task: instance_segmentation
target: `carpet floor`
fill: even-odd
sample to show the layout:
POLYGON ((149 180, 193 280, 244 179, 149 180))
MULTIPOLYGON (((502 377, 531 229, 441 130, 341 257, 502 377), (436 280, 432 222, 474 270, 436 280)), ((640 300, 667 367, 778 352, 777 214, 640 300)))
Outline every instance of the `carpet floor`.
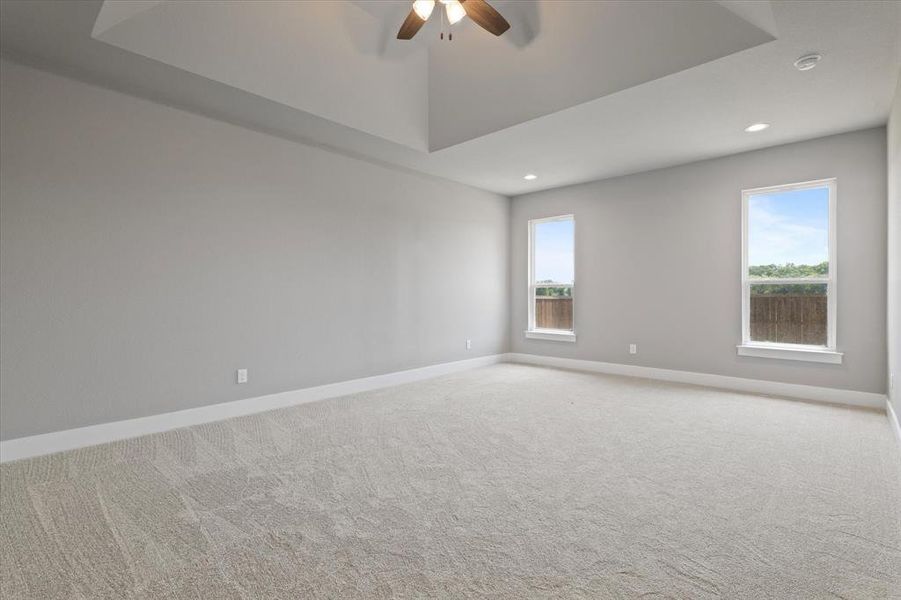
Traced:
POLYGON ((3 465, 0 469, 0 598, 12 599, 155 598, 792 598, 901 599, 901 459, 884 414, 657 382, 516 365, 499 365, 412 384, 3 465))

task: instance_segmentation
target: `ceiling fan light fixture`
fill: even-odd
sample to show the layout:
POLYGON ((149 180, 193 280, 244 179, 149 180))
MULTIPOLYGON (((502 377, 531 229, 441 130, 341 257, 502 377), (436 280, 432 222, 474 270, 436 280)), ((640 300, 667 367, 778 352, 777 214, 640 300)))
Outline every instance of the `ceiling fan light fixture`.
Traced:
POLYGON ((435 0, 415 0, 413 4, 413 11, 424 21, 428 20, 435 6, 435 0))
MULTIPOLYGON (((441 38, 445 36, 444 19, 445 14, 450 25, 454 25, 466 17, 483 29, 496 36, 500 36, 510 28, 509 22, 485 0, 414 0, 413 5, 400 27, 396 36, 398 40, 411 40, 422 28, 438 3, 443 4, 445 13, 441 15, 442 27, 441 38)), ((452 34, 447 30, 447 39, 452 39, 452 34)))
POLYGON ((446 15, 450 24, 453 25, 459 22, 461 19, 467 15, 464 8, 459 0, 448 0, 445 4, 446 15))

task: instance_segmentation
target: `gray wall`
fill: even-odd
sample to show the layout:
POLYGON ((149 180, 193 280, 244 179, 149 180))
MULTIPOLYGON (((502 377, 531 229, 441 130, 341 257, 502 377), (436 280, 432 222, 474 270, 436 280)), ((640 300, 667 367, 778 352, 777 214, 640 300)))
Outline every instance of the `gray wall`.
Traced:
POLYGON ((718 374, 881 393, 885 391, 886 305, 886 129, 876 128, 645 173, 551 190, 514 198, 512 209, 511 250, 512 278, 511 343, 512 351, 718 374), (837 348, 845 353, 843 365, 813 364, 736 356, 736 346, 741 340, 740 307, 741 189, 818 179, 837 176, 838 286, 837 348), (523 339, 527 321, 527 220, 566 213, 576 214, 576 282, 575 313, 576 343, 523 339), (639 354, 628 355, 628 343, 638 343, 639 354))
POLYGON ((895 373, 901 353, 898 312, 901 121, 897 97, 890 127, 892 168, 886 173, 886 131, 879 128, 520 197, 512 201, 471 188, 329 153, 1 60, 0 75, 0 440, 152 414, 505 351, 525 352, 879 392, 886 390, 886 181, 892 186, 890 343, 895 373), (739 336, 740 189, 833 176, 838 177, 839 348, 846 353, 843 366, 791 363, 735 356, 739 336), (526 340, 526 220, 570 212, 577 216, 577 344, 526 340), (250 384, 234 384, 234 369, 249 368, 250 384), (628 343, 640 344, 637 357, 627 354, 628 343))
POLYGON ((896 413, 901 419, 901 73, 899 77, 888 126, 888 313, 887 317, 888 321, 888 372, 894 375, 894 384, 888 391, 896 413))
POLYGON ((448 182, 403 172, 325 152, 4 61, 0 65, 0 385, 0 440, 152 414, 506 351, 508 341, 509 199, 448 182), (235 385, 235 368, 249 368, 250 384, 235 385), (465 338, 473 339, 473 350, 465 350, 465 338))

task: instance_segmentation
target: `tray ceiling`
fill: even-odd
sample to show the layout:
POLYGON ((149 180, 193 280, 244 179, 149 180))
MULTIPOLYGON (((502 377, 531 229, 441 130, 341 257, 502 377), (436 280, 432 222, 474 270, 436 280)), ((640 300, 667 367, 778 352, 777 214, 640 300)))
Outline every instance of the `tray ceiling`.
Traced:
POLYGON ((513 21, 516 34, 495 38, 466 20, 454 28, 454 42, 439 42, 434 18, 413 43, 395 41, 393 33, 409 9, 410 2, 234 2, 228 1, 180 2, 105 0, 98 16, 92 37, 112 45, 347 126, 422 151, 446 148, 774 40, 773 36, 714 2, 494 2, 513 21))
POLYGON ((357 1, 276 3, 257 0, 227 3, 77 0, 3 0, 0 4, 0 47, 5 57, 206 116, 369 161, 440 177, 509 195, 652 169, 885 124, 901 64, 901 2, 854 0, 721 0, 714 2, 585 2, 577 0, 493 1, 513 27, 498 39, 463 21, 451 43, 437 41, 437 24, 429 23, 411 43, 392 39, 409 6, 408 2, 357 1), (792 61, 813 50, 825 57, 815 70, 799 73, 792 61), (763 120, 773 125, 761 134, 746 134, 743 127, 763 120), (668 26, 642 13, 650 8, 671 16, 668 26), (538 180, 523 181, 525 173, 538 173, 538 180))

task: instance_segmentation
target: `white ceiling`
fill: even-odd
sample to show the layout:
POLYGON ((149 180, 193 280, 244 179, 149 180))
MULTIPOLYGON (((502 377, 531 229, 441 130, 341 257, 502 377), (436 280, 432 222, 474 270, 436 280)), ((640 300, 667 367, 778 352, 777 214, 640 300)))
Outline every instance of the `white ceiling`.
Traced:
POLYGON ((678 1, 650 2, 620 1, 559 3, 560 2, 496 3, 508 15, 529 6, 534 9, 532 34, 527 41, 515 43, 513 37, 497 39, 474 26, 462 30, 454 43, 434 44, 429 51, 429 136, 431 149, 445 148, 621 91, 771 41, 775 38, 715 2, 678 1))
POLYGON ((118 16, 132 0, 105 0, 97 21, 113 21, 111 27, 94 27, 93 37, 121 48, 280 103, 422 151, 428 151, 428 55, 425 46, 416 52, 380 49, 381 35, 378 19, 351 2, 234 2, 226 0, 209 0, 201 2, 155 2, 127 18, 104 19, 109 11, 118 16))
POLYGON ((392 39, 410 2, 192 2, 65 0, 41 2, 6 0, 0 3, 0 43, 5 54, 98 83, 214 117, 371 160, 436 175, 505 194, 514 194, 681 163, 885 123, 901 59, 901 2, 744 2, 589 2, 558 0, 492 2, 514 26, 498 39, 464 20, 451 43, 437 41, 437 26, 430 22, 411 43, 392 39), (798 73, 791 64, 799 55, 816 50, 825 56, 819 68, 798 73), (771 129, 751 136, 742 129, 756 120, 772 123, 771 129), (526 172, 538 173, 538 181, 523 181, 526 172))
POLYGON ((467 20, 454 29, 457 41, 441 43, 435 31, 438 19, 412 43, 396 41, 394 28, 409 9, 409 1, 387 2, 143 2, 137 6, 130 0, 105 0, 93 31, 93 37, 118 47, 421 151, 443 149, 770 41, 773 37, 715 2, 579 2, 560 10, 540 2, 498 2, 498 7, 517 22, 516 34, 496 39, 467 20))

